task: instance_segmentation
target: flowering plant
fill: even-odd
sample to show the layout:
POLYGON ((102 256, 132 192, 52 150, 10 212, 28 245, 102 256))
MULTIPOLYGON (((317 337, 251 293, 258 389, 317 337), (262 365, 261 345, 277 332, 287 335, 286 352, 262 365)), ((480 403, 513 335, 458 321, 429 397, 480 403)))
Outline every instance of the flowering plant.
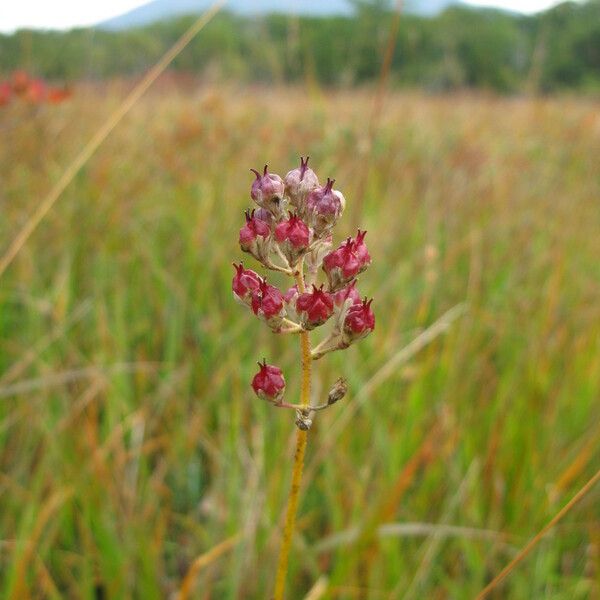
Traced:
POLYGON ((257 207, 246 212, 244 224, 239 233, 240 248, 252 256, 266 269, 282 273, 294 279, 294 284, 283 292, 252 270, 236 263, 232 286, 235 299, 247 307, 275 333, 300 335, 302 355, 302 386, 299 405, 285 400, 286 383, 281 368, 263 361, 251 384, 256 395, 277 407, 295 409, 298 429, 294 468, 285 526, 275 585, 275 600, 282 599, 291 538, 293 531, 307 435, 316 411, 327 408, 342 398, 348 389, 345 379, 341 378, 336 381, 324 402, 313 404, 311 396, 311 363, 332 351, 345 349, 374 330, 375 320, 371 307, 372 300, 361 299, 356 287, 356 277, 370 265, 371 258, 365 242, 366 231, 359 230, 355 238, 350 237, 333 250, 333 230, 344 210, 346 202, 342 193, 332 187, 336 181, 330 178, 322 187, 315 172, 309 167, 307 158, 302 158, 299 167, 288 172, 284 178, 269 172, 266 164, 262 172, 252 169, 255 175, 250 194, 257 207), (312 348, 309 332, 327 324, 330 330, 316 346, 312 348), (326 282, 317 284, 319 269, 324 272, 326 282))

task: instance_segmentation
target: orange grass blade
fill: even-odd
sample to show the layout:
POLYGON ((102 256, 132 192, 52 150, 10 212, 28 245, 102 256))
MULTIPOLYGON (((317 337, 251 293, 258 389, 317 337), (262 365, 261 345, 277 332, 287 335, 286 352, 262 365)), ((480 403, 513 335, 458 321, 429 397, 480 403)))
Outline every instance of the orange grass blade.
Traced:
POLYGON ((60 508, 70 499, 73 494, 73 489, 63 489, 56 492, 49 498, 39 513, 30 536, 26 541, 23 552, 18 558, 15 569, 15 584, 11 591, 10 597, 18 599, 23 598, 27 598, 30 596, 27 584, 26 572, 29 564, 35 556, 35 552, 36 546, 45 528, 49 521, 60 508))
POLYGON ((477 596, 477 600, 482 600, 508 576, 519 563, 523 561, 539 542, 600 480, 600 469, 595 474, 575 495, 526 545, 517 555, 477 596))
POLYGON ((0 260, 0 278, 38 226, 80 170, 87 162, 123 118, 176 57, 191 41, 213 18, 225 4, 227 0, 217 0, 208 10, 203 13, 164 55, 129 94, 122 103, 108 118, 105 122, 69 165, 61 177, 25 223, 0 260))
POLYGON ((197 577, 200 571, 207 566, 234 547, 241 539, 241 535, 237 534, 224 540, 208 551, 198 556, 191 564, 183 580, 178 594, 176 600, 187 600, 189 597, 197 577))

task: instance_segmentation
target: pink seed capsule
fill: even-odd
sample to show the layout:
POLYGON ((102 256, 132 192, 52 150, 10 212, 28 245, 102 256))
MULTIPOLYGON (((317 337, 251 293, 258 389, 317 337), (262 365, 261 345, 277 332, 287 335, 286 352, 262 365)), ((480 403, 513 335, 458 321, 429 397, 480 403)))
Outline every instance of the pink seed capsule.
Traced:
POLYGON ((364 240, 366 233, 359 230, 356 240, 349 238, 334 251, 325 256, 323 260, 323 268, 328 278, 330 291, 337 291, 351 281, 370 264, 370 257, 366 246, 364 240))
POLYGON ((332 315, 334 303, 332 295, 322 289, 323 285, 318 289, 314 284, 311 292, 307 292, 300 294, 296 302, 296 311, 300 318, 303 327, 308 330, 312 329, 324 323, 332 315))
POLYGON ((263 208, 259 208, 254 211, 254 216, 258 219, 267 223, 271 228, 273 225, 273 215, 267 210, 263 208))
POLYGON ((260 207, 269 211, 278 221, 283 213, 283 200, 285 188, 283 181, 279 175, 268 172, 268 168, 266 164, 262 175, 254 169, 250 169, 256 176, 251 188, 251 197, 260 207))
POLYGON ((251 383, 252 388, 259 398, 272 402, 279 402, 283 397, 285 390, 285 380, 282 371, 276 366, 267 364, 263 358, 263 363, 258 363, 260 371, 254 377, 251 383))
POLYGON ((234 262, 233 265, 236 271, 232 281, 232 289, 235 297, 243 303, 249 306, 251 305, 253 293, 259 289, 262 279, 257 273, 249 269, 244 269, 242 262, 237 266, 234 262))
POLYGON ((260 262, 264 264, 268 262, 269 254, 272 246, 271 229, 268 223, 257 216, 257 211, 253 210, 252 212, 246 211, 246 224, 240 229, 239 236, 239 241, 242 251, 247 252, 257 259, 260 262))
POLYGON ((312 233, 306 224, 297 215, 291 215, 288 219, 278 224, 275 228, 274 235, 276 240, 280 245, 283 252, 291 266, 295 265, 300 257, 306 252, 312 239, 312 233))
POLYGON ((326 185, 314 190, 307 196, 306 203, 306 210, 308 217, 309 223, 313 228, 317 237, 324 235, 330 231, 344 210, 345 204, 344 196, 338 191, 333 189, 334 180, 328 178, 326 185))
POLYGON ((352 305, 348 310, 345 317, 343 331, 343 342, 348 345, 366 336, 375 329, 375 318, 371 308, 372 299, 368 301, 365 297, 361 303, 352 305))
POLYGON ((339 291, 333 294, 334 304, 339 307, 343 306, 347 299, 351 299, 351 304, 361 304, 361 299, 359 293, 356 289, 356 279, 352 283, 339 291))
POLYGON ((301 215, 305 215, 305 210, 306 198, 308 194, 319 187, 319 182, 316 174, 308 165, 309 156, 305 159, 301 157, 301 163, 299 167, 288 172, 284 178, 285 194, 291 205, 297 209, 301 215))
POLYGON ((247 210, 245 213, 246 223, 240 230, 239 237, 239 242, 242 250, 250 253, 255 254, 252 250, 255 250, 254 246, 256 246, 258 237, 265 239, 271 234, 269 225, 265 221, 260 219, 255 216, 255 209, 251 212, 247 210))
POLYGON ((307 248, 310 242, 310 231, 307 225, 296 215, 291 215, 289 219, 278 224, 275 229, 275 238, 280 243, 287 241, 296 249, 298 250, 307 248))
POLYGON ((264 278, 261 280, 259 288, 252 293, 251 307, 254 314, 265 320, 269 326, 275 329, 280 326, 282 320, 285 313, 283 302, 283 296, 277 288, 268 284, 264 278))
POLYGON ((360 272, 364 271, 371 263, 371 258, 366 245, 364 241, 367 231, 361 231, 359 228, 355 242, 354 251, 359 261, 360 265, 360 272))
POLYGON ((298 286, 294 285, 287 290, 284 295, 284 302, 287 304, 295 303, 299 295, 298 286))

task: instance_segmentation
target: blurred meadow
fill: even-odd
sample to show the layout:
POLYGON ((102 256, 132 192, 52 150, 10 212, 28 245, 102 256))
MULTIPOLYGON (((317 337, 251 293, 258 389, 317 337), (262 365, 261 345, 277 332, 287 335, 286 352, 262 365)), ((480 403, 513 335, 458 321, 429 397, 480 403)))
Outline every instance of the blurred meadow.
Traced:
MULTIPOLYGON (((311 432, 287 590, 289 599, 472 598, 593 475, 600 462, 600 103, 592 97, 502 97, 480 92, 433 95, 408 90, 388 92, 370 135, 374 90, 224 84, 175 85, 165 77, 130 112, 70 185, 0 279, 0 598, 176 598, 193 561, 225 540, 227 545, 200 562, 192 586, 193 599, 270 597, 290 477, 294 438, 293 418, 254 397, 249 382, 263 356, 282 365, 292 400, 299 387, 297 339, 275 336, 232 300, 232 262, 241 258, 236 236, 249 206, 250 166, 284 174, 306 153, 321 179, 332 175, 348 201, 339 236, 351 235, 358 224, 365 226, 373 264, 361 277, 361 290, 375 298, 376 330, 363 344, 315 362, 315 398, 321 397, 340 374, 349 377, 350 393, 339 405, 319 415, 311 432), (403 350, 445 314, 447 321, 414 352, 403 350)), ((68 102, 54 106, 9 105, 0 112, 0 237, 3 253, 65 167, 122 99, 128 82, 81 84, 68 102)), ((600 597, 600 489, 596 486, 490 596, 494 598, 594 599, 600 597)))

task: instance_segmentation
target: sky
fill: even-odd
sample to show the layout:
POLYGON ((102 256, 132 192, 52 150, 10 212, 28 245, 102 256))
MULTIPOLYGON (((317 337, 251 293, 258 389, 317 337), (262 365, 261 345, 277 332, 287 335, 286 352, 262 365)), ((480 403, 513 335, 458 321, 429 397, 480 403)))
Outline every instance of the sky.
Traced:
MULTIPOLYGON (((121 14, 145 3, 149 0, 104 0, 100 1, 78 0, 0 0, 0 31, 9 32, 21 27, 46 28, 67 28, 77 26, 90 25, 121 14)), ((551 0, 469 0, 469 3, 485 6, 495 6, 522 12, 537 12, 558 2, 551 0)))

